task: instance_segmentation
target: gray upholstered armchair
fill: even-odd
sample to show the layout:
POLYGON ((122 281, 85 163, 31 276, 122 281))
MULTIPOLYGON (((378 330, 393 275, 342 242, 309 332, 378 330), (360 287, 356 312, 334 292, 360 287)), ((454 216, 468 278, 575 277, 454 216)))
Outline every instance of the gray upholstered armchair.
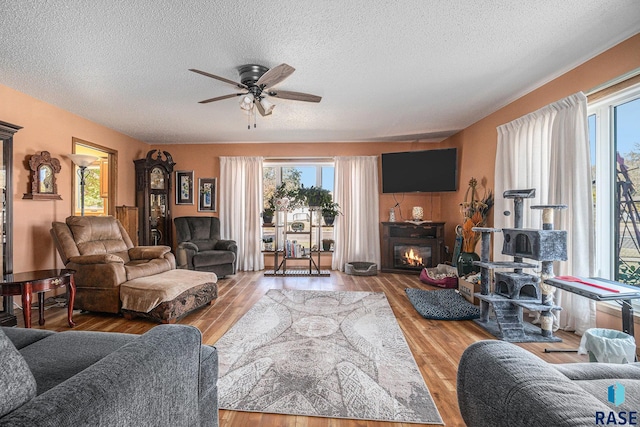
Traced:
POLYGON ((220 235, 220 223, 218 217, 179 217, 174 219, 178 244, 176 253, 178 268, 184 268, 193 270, 213 272, 220 278, 230 274, 235 274, 236 264, 237 246, 235 240, 221 240, 220 235))

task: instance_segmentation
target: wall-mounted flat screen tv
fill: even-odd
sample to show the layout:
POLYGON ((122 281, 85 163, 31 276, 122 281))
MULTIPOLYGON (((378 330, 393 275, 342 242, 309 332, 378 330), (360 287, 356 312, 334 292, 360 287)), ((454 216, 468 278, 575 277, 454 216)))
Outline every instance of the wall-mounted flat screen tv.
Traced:
POLYGON ((429 192, 457 191, 457 148, 451 148, 447 149, 440 149, 404 152, 386 153, 381 154, 382 168, 382 189, 384 193, 429 192))

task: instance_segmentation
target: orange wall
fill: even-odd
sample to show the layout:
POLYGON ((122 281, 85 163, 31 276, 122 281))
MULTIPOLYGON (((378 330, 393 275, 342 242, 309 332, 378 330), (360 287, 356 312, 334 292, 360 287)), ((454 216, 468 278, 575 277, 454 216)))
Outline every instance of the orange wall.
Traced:
POLYGON ((24 127, 14 135, 13 173, 14 181, 13 198, 14 216, 14 245, 13 260, 15 272, 37 269, 59 268, 63 267, 56 252, 49 234, 51 221, 62 221, 71 214, 72 163, 64 155, 72 152, 72 136, 114 149, 118 151, 119 167, 116 205, 134 205, 134 176, 133 159, 142 157, 148 150, 148 145, 144 143, 2 85, 0 85, 0 120, 24 127), (39 151, 49 151, 53 157, 58 158, 63 166, 56 178, 58 191, 63 199, 58 201, 45 201, 23 200, 21 196, 29 190, 30 184, 29 157, 39 151))
MULTIPOLYGON (((261 156, 267 158, 355 156, 362 156, 379 155, 384 152, 421 150, 440 148, 443 144, 425 143, 407 143, 396 142, 392 143, 303 143, 235 144, 200 144, 178 145, 160 145, 152 147, 169 151, 176 163, 174 170, 193 170, 196 184, 199 178, 220 176, 219 156, 261 156)), ((425 219, 429 219, 433 205, 433 221, 458 221, 457 217, 453 219, 442 218, 440 214, 440 195, 436 194, 432 197, 423 193, 415 193, 397 197, 400 205, 402 215, 406 220, 411 217, 412 206, 423 206, 425 219)), ((380 204, 379 213, 381 221, 387 221, 389 216, 389 209, 395 205, 393 195, 387 194, 380 194, 380 204)), ((192 215, 210 215, 207 213, 197 212, 197 199, 195 205, 179 205, 173 207, 172 217, 192 215)), ((400 221, 400 211, 396 207, 396 218, 400 221)), ((217 200, 218 206, 224 201, 217 200)), ((218 212, 212 214, 218 217, 218 212)), ((381 176, 379 169, 379 181, 381 176)))

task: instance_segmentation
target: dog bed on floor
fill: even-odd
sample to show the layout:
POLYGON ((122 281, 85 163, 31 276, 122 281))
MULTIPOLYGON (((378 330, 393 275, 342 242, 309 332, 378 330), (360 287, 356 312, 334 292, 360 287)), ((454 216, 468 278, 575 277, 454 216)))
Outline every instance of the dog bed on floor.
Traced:
POLYGON ((345 264, 345 273, 347 274, 361 276, 370 276, 377 275, 377 264, 370 262, 349 262, 345 264))
POLYGON ((478 307, 470 303, 454 289, 427 290, 408 288, 405 291, 410 301, 419 314, 427 319, 442 320, 466 320, 475 319, 480 317, 480 311, 478 307))

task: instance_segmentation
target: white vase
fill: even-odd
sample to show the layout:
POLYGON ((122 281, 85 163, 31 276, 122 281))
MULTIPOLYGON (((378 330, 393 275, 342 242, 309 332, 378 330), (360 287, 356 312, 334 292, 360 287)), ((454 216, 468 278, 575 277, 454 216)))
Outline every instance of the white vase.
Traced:
POLYGON ((423 217, 424 212, 422 207, 413 207, 412 212, 412 219, 416 221, 420 221, 424 218, 423 217))

